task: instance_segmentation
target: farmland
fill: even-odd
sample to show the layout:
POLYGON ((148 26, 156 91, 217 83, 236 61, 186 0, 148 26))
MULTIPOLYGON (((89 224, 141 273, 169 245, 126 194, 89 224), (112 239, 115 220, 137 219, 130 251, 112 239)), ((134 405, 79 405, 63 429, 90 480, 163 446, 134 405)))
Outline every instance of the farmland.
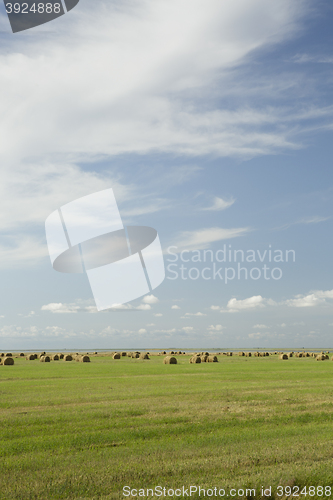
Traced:
POLYGON ((278 485, 304 486, 333 485, 332 463, 333 451, 332 427, 333 421, 333 361, 316 361, 313 357, 279 360, 277 355, 256 358, 218 356, 219 363, 189 364, 190 355, 176 355, 178 364, 163 364, 163 356, 150 356, 150 361, 125 357, 115 361, 110 354, 91 356, 91 363, 81 363, 60 361, 47 363, 16 358, 14 366, 0 366, 0 419, 1 475, 0 498, 8 500, 71 499, 101 499, 124 498, 122 491, 124 485, 137 489, 160 486, 172 489, 199 485, 203 488, 257 488, 272 486, 274 492, 278 485))

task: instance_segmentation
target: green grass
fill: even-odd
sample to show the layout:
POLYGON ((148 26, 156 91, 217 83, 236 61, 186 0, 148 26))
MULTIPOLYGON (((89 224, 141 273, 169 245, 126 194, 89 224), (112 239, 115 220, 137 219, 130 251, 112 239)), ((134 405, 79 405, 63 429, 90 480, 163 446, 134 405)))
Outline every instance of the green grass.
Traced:
MULTIPOLYGON (((219 363, 188 364, 189 356, 178 356, 178 365, 162 365, 162 357, 153 357, 148 361, 124 358, 118 361, 106 356, 92 358, 92 363, 60 362, 43 363, 15 358, 15 366, 0 366, 0 498, 5 500, 56 499, 99 499, 124 498, 122 488, 126 485, 136 488, 153 488, 157 485, 169 488, 196 485, 205 488, 256 488, 289 484, 301 486, 320 485, 333 485, 332 461, 333 449, 333 365, 331 361, 317 362, 312 358, 293 358, 282 362, 275 356, 260 358, 219 357, 219 363)), ((317 496, 301 496, 300 498, 324 498, 317 496)))

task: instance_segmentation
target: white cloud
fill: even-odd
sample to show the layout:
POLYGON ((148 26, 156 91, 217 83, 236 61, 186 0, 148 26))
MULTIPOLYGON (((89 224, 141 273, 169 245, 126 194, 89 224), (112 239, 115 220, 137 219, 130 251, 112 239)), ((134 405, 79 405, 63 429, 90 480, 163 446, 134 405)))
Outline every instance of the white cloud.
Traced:
POLYGON ((237 298, 233 298, 228 301, 227 308, 230 312, 242 311, 243 310, 251 310, 257 308, 261 308, 265 306, 263 297, 260 295, 256 296, 253 296, 246 299, 240 300, 235 299, 237 298))
POLYGON ((175 333, 177 331, 174 327, 173 329, 166 329, 154 330, 153 334, 154 333, 168 333, 166 334, 175 333))
MULTIPOLYGON (((273 4, 267 4, 266 0, 235 0, 231 5, 217 0, 157 0, 150 2, 139 0, 135 4, 95 2, 75 14, 76 24, 64 18, 62 28, 48 27, 53 36, 42 36, 43 29, 37 29, 41 36, 27 38, 19 53, 3 48, 3 69, 0 73, 1 88, 5 88, 6 99, 0 104, 2 110, 15 109, 15 120, 5 120, 0 128, 3 139, 2 152, 18 154, 14 147, 18 142, 24 157, 51 152, 94 155, 159 150, 195 154, 217 153, 222 154, 245 154, 268 150, 277 143, 287 144, 283 134, 245 130, 251 115, 248 109, 221 112, 204 108, 187 103, 184 94, 201 95, 202 88, 206 96, 208 88, 216 91, 216 82, 222 72, 238 65, 255 49, 284 40, 296 30, 296 23, 304 11, 304 1, 278 0, 273 4), (25 84, 24 96, 20 91, 22 80, 25 84), (35 81, 43 81, 43 85, 36 88, 35 81), (71 41, 71 51, 66 50, 71 41)), ((250 124, 254 127, 259 124, 251 119, 250 124)))
POLYGON ((220 306, 211 305, 213 306, 209 307, 212 309, 210 310, 220 310, 221 309, 220 306))
POLYGON ((148 327, 156 326, 155 325, 154 323, 150 323, 150 324, 145 325, 148 327))
POLYGON ((172 305, 171 309, 175 310, 179 310, 181 308, 177 305, 172 305))
POLYGON ((139 335, 140 334, 144 334, 147 333, 146 329, 142 328, 138 330, 139 335))
POLYGON ((326 303, 326 299, 333 299, 333 290, 321 291, 323 290, 319 290, 305 296, 303 295, 296 295, 294 299, 290 299, 285 301, 286 304, 291 307, 314 307, 318 305, 326 303))
POLYGON ((217 197, 214 198, 214 204, 209 207, 204 208, 201 210, 208 211, 218 211, 223 210, 228 208, 234 204, 235 200, 232 198, 229 200, 225 200, 221 198, 217 197))
POLYGON ((306 224, 304 225, 311 224, 317 224, 321 222, 324 222, 330 219, 332 217, 328 217, 312 216, 314 217, 310 217, 297 221, 291 222, 279 227, 275 228, 276 230, 280 230, 287 229, 292 226, 306 224))
POLYGON ((253 326, 253 328, 258 329, 266 329, 271 328, 264 324, 257 324, 253 326))
POLYGON ((153 295, 151 294, 152 295, 148 295, 143 298, 142 301, 147 304, 154 304, 159 302, 159 299, 153 295))
POLYGON ((188 326, 186 327, 182 327, 182 330, 186 332, 187 333, 189 333, 193 331, 195 329, 192 327, 188 326))
POLYGON ((211 325, 208 327, 208 331, 221 331, 226 327, 222 327, 224 326, 217 324, 219 325, 211 325))
POLYGON ((52 303, 48 303, 50 304, 44 305, 41 308, 42 311, 46 311, 58 314, 69 313, 76 313, 80 310, 80 306, 73 304, 52 303))
MULTIPOLYGON (((118 202, 128 201, 135 190, 133 185, 125 187, 116 174, 94 172, 96 161, 124 153, 144 154, 157 151, 196 156, 202 154, 249 157, 296 147, 292 135, 295 125, 289 121, 296 115, 289 108, 257 106, 257 100, 253 99, 255 110, 246 101, 221 110, 221 100, 234 92, 244 97, 258 94, 257 85, 246 82, 247 88, 234 87, 240 81, 236 69, 256 50, 281 41, 297 32, 298 24, 305 12, 305 2, 298 0, 277 0, 273 4, 263 0, 237 0, 228 3, 217 0, 156 0, 152 2, 139 0, 134 2, 82 2, 73 16, 64 16, 55 31, 53 23, 36 28, 37 37, 24 34, 18 49, 17 40, 12 36, 0 51, 0 85, 3 91, 0 97, 0 159, 2 167, 0 226, 6 230, 19 229, 24 232, 36 224, 40 231, 45 218, 59 206, 81 196, 112 186, 118 202)), ((19 235, 12 240, 12 248, 0 247, 1 266, 35 263, 47 254, 43 240, 19 235)), ((241 235, 247 230, 212 228, 184 234, 196 248, 204 248, 212 242, 241 235)), ((170 206, 169 200, 158 199, 136 206, 123 206, 125 216, 151 213, 170 206)), ((224 199, 216 198, 211 210, 226 208, 224 199)), ((275 81, 267 86, 270 93, 275 81)), ((4 17, 8 31, 8 20, 4 17)))
POLYGON ((209 248, 210 244, 219 241, 233 238, 242 236, 251 230, 248 228, 240 228, 228 229, 213 227, 214 228, 209 228, 191 231, 185 231, 178 235, 178 236, 172 244, 178 248, 174 252, 179 252, 185 249, 189 250, 193 249, 197 250, 209 248))
POLYGON ((0 315, 0 318, 5 318, 5 316, 4 315, 0 315))
POLYGON ((141 304, 135 308, 138 310, 151 310, 151 308, 150 304, 141 304))
POLYGON ((199 312, 195 313, 185 313, 185 316, 206 316, 206 314, 204 313, 199 312))
POLYGON ((0 244, 0 268, 4 269, 26 267, 34 266, 39 263, 40 259, 47 256, 47 250, 46 246, 42 240, 33 236, 29 236, 22 233, 13 236, 1 236, 3 243, 0 244))
POLYGON ((161 317, 164 315, 161 313, 157 313, 153 315, 156 317, 161 317))

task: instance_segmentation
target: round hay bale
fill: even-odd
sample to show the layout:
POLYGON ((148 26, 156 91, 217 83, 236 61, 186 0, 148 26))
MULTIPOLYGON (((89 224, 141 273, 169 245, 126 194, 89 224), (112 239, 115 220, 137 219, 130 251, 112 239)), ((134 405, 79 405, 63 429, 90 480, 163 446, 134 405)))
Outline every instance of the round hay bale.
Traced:
POLYGON ((246 352, 245 355, 247 357, 251 357, 252 355, 252 353, 250 352, 246 352))
POLYGON ((238 356, 245 356, 245 352, 238 352, 238 356))
POLYGON ((173 355, 176 353, 173 351, 171 351, 170 350, 169 355, 173 355))
POLYGON ((0 357, 4 357, 4 353, 1 353, 0 357))
POLYGON ((208 355, 207 362, 218 362, 218 359, 216 355, 210 355, 209 357, 208 355))
POLYGON ((7 356, 3 358, 2 363, 4 365, 14 365, 14 359, 12 357, 8 356, 7 356))
POLYGON ((26 356, 26 359, 29 360, 35 360, 35 355, 34 354, 30 354, 26 356))
POLYGON ((201 363, 201 359, 200 356, 194 355, 196 356, 193 356, 191 357, 189 362, 194 364, 199 363, 201 363))
POLYGON ((54 354, 52 357, 53 362, 54 361, 58 361, 60 359, 58 354, 54 354))
POLYGON ((66 354, 65 356, 64 354, 63 360, 66 361, 72 361, 73 359, 71 355, 70 354, 66 354))
POLYGON ((147 360, 149 360, 150 359, 148 353, 141 353, 140 355, 140 359, 147 360))
POLYGON ((282 353, 279 355, 279 359, 284 360, 289 359, 288 355, 284 353, 282 353))
POLYGON ((112 359, 120 359, 121 358, 120 353, 114 353, 112 357, 114 358, 112 359))
POLYGON ((316 360, 318 361, 325 360, 327 359, 325 354, 320 354, 316 356, 316 360))
POLYGON ((271 353, 267 352, 265 354, 266 358, 268 356, 270 356, 270 354, 271 353))
POLYGON ((126 355, 128 357, 132 357, 132 352, 127 352, 126 355))
POLYGON ((83 362, 90 362, 90 360, 89 356, 85 355, 82 355, 80 361, 83 362))
POLYGON ((166 356, 163 361, 163 364, 177 364, 177 359, 175 357, 171 356, 166 356))
POLYGON ((292 358, 293 357, 293 353, 291 352, 289 352, 288 354, 287 352, 288 358, 292 358))
POLYGON ((13 356, 12 353, 6 353, 4 357, 12 357, 13 356))
MULTIPOLYGON (((126 356, 127 353, 126 352, 122 352, 121 355, 122 357, 126 356)), ((87 352, 87 354, 88 354, 88 353, 87 352)))
POLYGON ((325 356, 327 361, 328 359, 329 361, 329 355, 327 354, 325 356))
POLYGON ((20 356, 21 357, 25 357, 25 354, 24 353, 20 353, 19 357, 20 356))
POLYGON ((133 352, 132 354, 132 358, 137 359, 139 358, 140 354, 136 352, 133 352))
POLYGON ((208 356, 209 355, 202 355, 201 357, 200 355, 201 362, 207 362, 208 356))
POLYGON ((98 354, 97 350, 95 353, 94 351, 94 355, 97 355, 98 354))

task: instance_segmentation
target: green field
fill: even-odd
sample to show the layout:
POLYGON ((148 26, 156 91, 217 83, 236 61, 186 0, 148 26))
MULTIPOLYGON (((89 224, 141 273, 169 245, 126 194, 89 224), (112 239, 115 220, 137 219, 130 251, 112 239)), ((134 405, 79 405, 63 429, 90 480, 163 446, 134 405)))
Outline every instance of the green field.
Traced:
MULTIPOLYGON (((123 486, 129 486, 133 489, 163 487, 175 489, 194 485, 204 488, 224 488, 227 494, 230 488, 255 488, 259 499, 261 487, 272 486, 272 493, 278 485, 300 486, 333 485, 333 361, 318 362, 311 358, 293 358, 283 361, 274 356, 259 358, 228 357, 219 356, 219 363, 189 364, 189 356, 178 356, 178 365, 164 365, 162 356, 153 356, 146 361, 124 357, 116 361, 109 356, 95 356, 90 363, 67 362, 61 361, 48 363, 15 359, 15 366, 0 366, 1 469, 0 498, 5 500, 56 499, 100 499, 123 498, 123 486)), ((302 495, 293 498, 326 498, 316 494, 309 496, 302 495)), ((200 498, 196 492, 190 498, 200 498)))

